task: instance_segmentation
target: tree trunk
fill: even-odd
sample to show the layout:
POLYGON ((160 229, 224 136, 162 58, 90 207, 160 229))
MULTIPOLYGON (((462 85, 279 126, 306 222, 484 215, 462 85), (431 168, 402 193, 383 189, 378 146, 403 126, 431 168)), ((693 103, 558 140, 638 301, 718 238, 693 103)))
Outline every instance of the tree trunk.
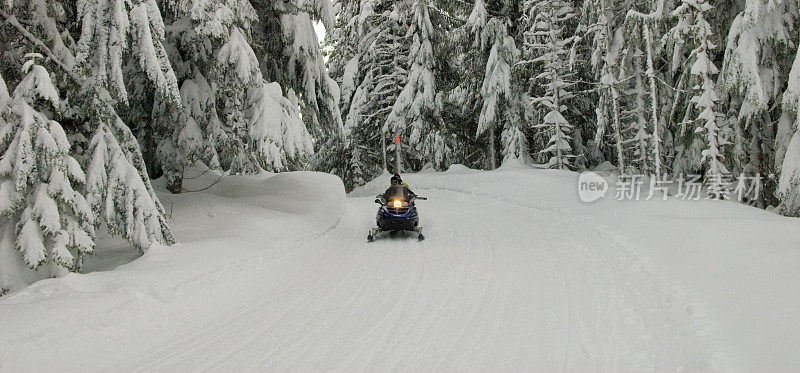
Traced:
MULTIPOLYGON (((636 112, 638 125, 642 127, 641 131, 646 131, 646 122, 648 121, 645 115, 646 106, 645 101, 645 95, 644 84, 641 73, 642 69, 642 61, 638 56, 634 56, 635 61, 636 75, 635 81, 636 89, 636 101, 635 101, 637 108, 636 112)), ((640 173, 644 175, 650 175, 650 171, 648 159, 648 147, 647 140, 640 138, 637 145, 640 153, 639 157, 640 169, 640 173)))
POLYGON ((626 170, 626 166, 625 162, 623 149, 622 145, 622 141, 620 117, 619 94, 615 86, 612 85, 610 88, 612 93, 612 102, 614 121, 613 128, 614 126, 614 133, 618 159, 618 164, 621 174, 625 174, 626 170))
POLYGON ((388 171, 387 157, 386 138, 386 133, 382 131, 381 133, 382 153, 382 168, 384 171, 388 171))
POLYGON ((178 170, 171 167, 164 166, 164 175, 166 179, 166 187, 168 191, 174 194, 180 194, 183 190, 182 186, 183 176, 183 169, 178 170))
MULTIPOLYGON (((618 161, 618 165, 621 174, 624 174, 626 170, 624 155, 622 145, 622 141, 620 117, 619 93, 614 82, 609 87, 611 93, 613 116, 613 125, 618 161)), ((608 13, 608 8, 605 0, 601 0, 601 10, 605 16, 606 21, 605 28, 605 36, 603 41, 605 52, 607 57, 611 48, 611 44, 609 39, 612 35, 610 25, 608 24, 609 20, 614 19, 608 13)), ((606 59, 604 62, 604 74, 610 74, 611 72, 612 61, 606 59)))
POLYGON ((645 34, 647 53, 647 75, 649 80, 651 100, 652 124, 652 138, 654 162, 655 176, 657 180, 661 180, 661 154, 660 145, 661 141, 658 128, 657 101, 657 95, 654 66, 653 62, 652 43, 652 37, 649 25, 645 22, 643 31, 645 34))
POLYGON ((489 129, 490 137, 490 155, 491 169, 496 169, 497 167, 496 154, 495 141, 495 129, 496 128, 492 127, 489 129))
MULTIPOLYGON (((399 173, 398 174, 402 172, 402 161, 401 157, 402 155, 401 144, 399 141, 395 144, 396 160, 396 166, 395 173, 399 173)), ((398 141, 399 139, 399 134, 398 136, 398 141)))

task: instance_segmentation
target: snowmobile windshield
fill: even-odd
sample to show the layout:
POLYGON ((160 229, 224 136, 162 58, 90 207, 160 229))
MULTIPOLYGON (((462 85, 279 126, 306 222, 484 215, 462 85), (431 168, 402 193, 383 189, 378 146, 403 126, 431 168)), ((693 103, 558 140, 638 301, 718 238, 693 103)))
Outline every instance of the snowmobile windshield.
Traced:
POLYGON ((413 199, 414 195, 409 189, 402 185, 393 186, 386 190, 383 196, 385 201, 402 200, 400 201, 411 202, 413 199))

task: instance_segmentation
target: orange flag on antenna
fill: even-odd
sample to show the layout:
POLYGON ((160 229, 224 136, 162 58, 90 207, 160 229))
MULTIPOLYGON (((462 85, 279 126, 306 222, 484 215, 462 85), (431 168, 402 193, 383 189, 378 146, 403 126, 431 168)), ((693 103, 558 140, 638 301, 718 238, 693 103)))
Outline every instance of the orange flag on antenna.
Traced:
POLYGON ((398 132, 397 137, 395 143, 395 144, 399 144, 400 142, 400 137, 398 132))

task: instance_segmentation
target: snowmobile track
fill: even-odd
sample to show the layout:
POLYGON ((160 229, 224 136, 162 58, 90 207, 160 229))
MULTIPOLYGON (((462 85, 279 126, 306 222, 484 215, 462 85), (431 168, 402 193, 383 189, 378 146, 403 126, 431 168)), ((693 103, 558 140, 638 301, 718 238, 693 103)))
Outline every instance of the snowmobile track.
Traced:
MULTIPOLYGON (((321 237, 289 250, 288 259, 306 262, 305 269, 263 295, 263 299, 211 326, 164 345, 157 346, 122 369, 139 371, 302 370, 485 370, 500 367, 512 370, 693 370, 707 368, 714 357, 698 322, 673 290, 660 284, 623 243, 588 220, 493 198, 443 190, 427 190, 433 197, 421 212, 428 233, 426 241, 390 239, 367 243, 360 232, 373 223, 371 199, 350 198, 340 225, 321 237), (528 225, 501 224, 510 208, 528 225)), ((260 263, 268 272, 271 261, 260 263)))

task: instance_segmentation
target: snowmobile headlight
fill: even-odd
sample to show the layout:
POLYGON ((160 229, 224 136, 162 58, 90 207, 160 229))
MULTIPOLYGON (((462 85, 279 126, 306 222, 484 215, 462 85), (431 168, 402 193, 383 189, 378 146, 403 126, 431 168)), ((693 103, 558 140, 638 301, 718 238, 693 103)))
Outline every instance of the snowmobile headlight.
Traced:
POLYGON ((395 200, 393 203, 393 207, 398 208, 402 207, 402 202, 399 200, 395 200))

